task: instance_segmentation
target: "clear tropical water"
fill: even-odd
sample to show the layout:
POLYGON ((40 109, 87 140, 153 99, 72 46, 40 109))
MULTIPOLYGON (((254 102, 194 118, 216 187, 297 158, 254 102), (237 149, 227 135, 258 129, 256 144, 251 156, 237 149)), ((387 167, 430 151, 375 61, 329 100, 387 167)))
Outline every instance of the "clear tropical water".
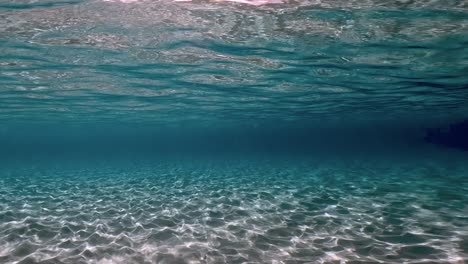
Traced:
POLYGON ((462 263, 466 261, 467 235, 467 204, 466 159, 450 153, 444 153, 447 157, 435 161, 431 158, 369 159, 365 162, 359 159, 334 160, 319 158, 284 160, 249 159, 215 163, 203 161, 184 163, 146 161, 110 163, 63 163, 54 166, 46 162, 9 165, 1 171, 1 244, 0 260, 4 262, 39 263, 345 263, 443 263, 462 263))
POLYGON ((133 0, 1 0, 0 5, 0 263, 464 263, 468 261, 468 152, 427 143, 424 139, 427 128, 449 124, 468 118, 468 7, 467 1, 379 0, 353 1, 333 0, 311 1, 253 0, 209 1, 133 0))

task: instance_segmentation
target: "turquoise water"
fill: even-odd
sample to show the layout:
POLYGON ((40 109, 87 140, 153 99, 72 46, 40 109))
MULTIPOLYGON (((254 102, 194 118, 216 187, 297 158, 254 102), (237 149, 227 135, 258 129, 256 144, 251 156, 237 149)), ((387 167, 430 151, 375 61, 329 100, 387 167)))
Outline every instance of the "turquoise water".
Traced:
POLYGON ((199 159, 190 161, 146 160, 131 161, 127 158, 110 161, 62 161, 55 163, 50 161, 16 163, 2 166, 0 185, 0 261, 6 263, 109 263, 465 263, 467 256, 468 232, 466 162, 467 156, 448 151, 424 157, 414 157, 414 153, 401 157, 372 158, 348 157, 344 159, 315 157, 287 159, 271 159, 259 158, 220 160, 199 159))
POLYGON ((468 15, 465 1, 389 1, 379 0, 357 1, 301 1, 287 4, 254 6, 222 2, 206 2, 138 1, 131 3, 112 2, 101 0, 83 1, 11 0, 0 3, 2 112, 1 119, 5 121, 44 122, 138 122, 164 124, 186 122, 204 123, 229 121, 250 123, 273 119, 282 121, 320 119, 375 119, 390 118, 414 120, 466 118, 467 109, 467 27, 468 15))
POLYGON ((467 1, 377 0, 355 1, 329 0, 316 1, 248 0, 210 1, 132 0, 8 0, 0 1, 0 263, 397 263, 466 263, 468 259, 468 151, 429 143, 425 137, 428 128, 443 127, 468 118, 468 7, 467 1))

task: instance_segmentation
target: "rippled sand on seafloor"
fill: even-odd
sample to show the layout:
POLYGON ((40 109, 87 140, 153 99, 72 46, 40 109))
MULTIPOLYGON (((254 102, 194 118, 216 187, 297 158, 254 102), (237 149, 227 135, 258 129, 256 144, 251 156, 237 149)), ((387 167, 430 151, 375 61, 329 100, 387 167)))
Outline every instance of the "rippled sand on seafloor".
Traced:
POLYGON ((453 162, 443 165, 428 161, 412 162, 336 161, 332 162, 298 161, 256 162, 251 161, 204 164, 175 163, 109 164, 97 166, 11 166, 2 170, 0 180, 0 263, 346 263, 448 263, 462 263, 467 260, 468 231, 466 167, 460 162, 453 162))

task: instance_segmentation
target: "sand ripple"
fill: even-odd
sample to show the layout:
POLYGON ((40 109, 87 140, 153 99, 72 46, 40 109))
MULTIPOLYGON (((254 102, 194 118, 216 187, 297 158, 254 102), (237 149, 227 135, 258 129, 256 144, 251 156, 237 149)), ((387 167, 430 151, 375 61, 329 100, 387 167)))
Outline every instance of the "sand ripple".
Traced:
POLYGON ((372 165, 357 162, 329 163, 298 162, 266 163, 239 162, 227 165, 174 164, 102 165, 94 168, 30 167, 3 169, 0 181, 0 262, 5 263, 344 263, 423 263, 462 263, 467 260, 468 218, 467 213, 467 183, 463 179, 464 169, 459 166, 443 169, 428 164, 372 165))

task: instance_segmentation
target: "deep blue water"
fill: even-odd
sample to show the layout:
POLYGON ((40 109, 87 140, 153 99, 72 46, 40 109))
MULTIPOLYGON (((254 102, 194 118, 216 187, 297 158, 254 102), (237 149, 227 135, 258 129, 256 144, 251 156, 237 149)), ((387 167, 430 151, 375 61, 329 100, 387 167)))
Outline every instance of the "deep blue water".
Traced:
POLYGON ((222 1, 84 0, 62 1, 40 0, 0 0, 0 263, 374 263, 467 263, 468 259, 468 151, 462 149, 467 140, 462 131, 452 131, 458 122, 468 119, 468 5, 466 1, 380 0, 352 1, 337 0, 279 1, 240 0, 222 1))

